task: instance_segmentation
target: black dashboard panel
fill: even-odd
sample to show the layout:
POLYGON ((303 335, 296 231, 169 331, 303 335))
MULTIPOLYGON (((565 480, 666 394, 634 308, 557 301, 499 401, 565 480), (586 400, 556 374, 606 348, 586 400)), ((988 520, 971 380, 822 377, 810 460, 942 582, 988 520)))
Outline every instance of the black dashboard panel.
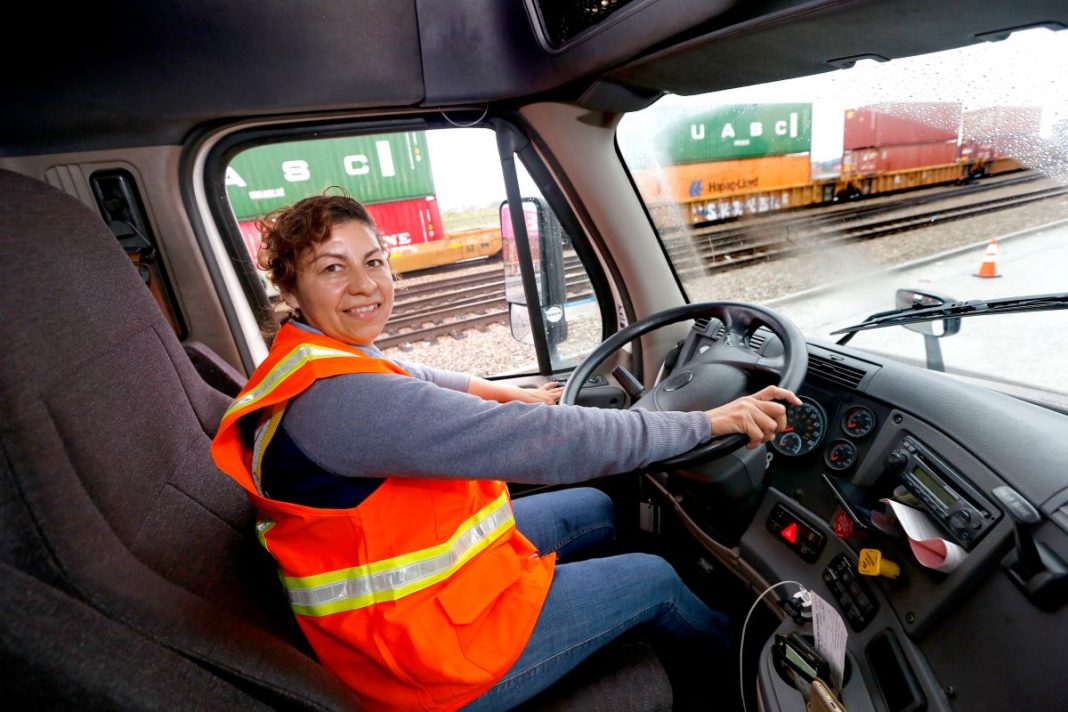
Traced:
MULTIPOLYGON (((1044 521, 1028 530, 1059 561, 1068 561, 1068 532, 1055 516, 1068 481, 1068 419, 1064 415, 934 373, 891 362, 877 362, 870 355, 827 344, 810 343, 810 375, 798 394, 819 404, 828 419, 821 442, 809 453, 795 458, 776 451, 768 469, 768 490, 755 519, 739 543, 743 556, 771 582, 795 580, 835 606, 851 622, 848 653, 854 680, 843 688, 842 700, 848 709, 1019 709, 1011 681, 1029 689, 1026 709, 1057 709, 1068 697, 1068 682, 1056 662, 1068 622, 1068 606, 1039 601, 1013 584, 1004 567, 1015 553, 1014 519, 990 492, 1006 484, 1044 512, 1044 521), (921 481, 951 483, 951 488, 936 493, 931 519, 947 541, 959 536, 963 508, 982 521, 963 527, 967 555, 954 570, 944 573, 920 565, 906 539, 889 536, 875 528, 840 527, 846 514, 823 474, 846 482, 838 494, 865 492, 868 505, 894 493, 908 498, 905 482, 918 460, 899 461, 911 442, 935 475, 920 471, 921 481), (847 564, 855 572, 862 548, 874 548, 902 569, 898 578, 862 577, 875 604, 860 623, 849 608, 856 599, 841 593, 856 577, 834 586, 847 564), (784 521, 783 509, 809 524, 827 540, 817 559, 807 560, 783 544, 770 520, 784 521), (827 451, 844 441, 856 452, 851 462, 831 462, 827 451), (1032 635, 1040 650, 1025 649, 1032 635)), ((767 710, 804 709, 803 698, 772 670, 770 642, 764 651, 759 689, 767 710)), ((797 627, 788 617, 780 633, 797 627)))

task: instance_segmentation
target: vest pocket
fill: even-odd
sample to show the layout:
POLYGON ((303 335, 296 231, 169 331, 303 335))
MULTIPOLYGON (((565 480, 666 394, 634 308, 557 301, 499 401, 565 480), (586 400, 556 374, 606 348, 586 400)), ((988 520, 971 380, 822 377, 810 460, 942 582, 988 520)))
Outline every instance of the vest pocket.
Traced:
POLYGON ((466 659, 488 673, 496 680, 506 672, 525 645, 526 639, 520 631, 522 626, 516 624, 523 619, 529 604, 519 583, 522 571, 518 555, 509 544, 496 547, 471 563, 437 595, 438 602, 452 624, 460 647, 466 659))
POLYGON ((437 596, 445 612, 453 623, 459 625, 471 624, 497 600, 520 576, 521 568, 516 552, 506 543, 478 556, 461 569, 437 596))
POLYGON ((419 594, 400 599, 395 607, 385 603, 377 614, 380 618, 373 635, 381 657, 395 676, 425 690, 436 699, 445 699, 466 690, 488 687, 507 670, 526 641, 517 639, 515 615, 524 604, 516 598, 521 571, 519 556, 507 542, 480 554, 465 564, 431 596, 418 601, 419 594))

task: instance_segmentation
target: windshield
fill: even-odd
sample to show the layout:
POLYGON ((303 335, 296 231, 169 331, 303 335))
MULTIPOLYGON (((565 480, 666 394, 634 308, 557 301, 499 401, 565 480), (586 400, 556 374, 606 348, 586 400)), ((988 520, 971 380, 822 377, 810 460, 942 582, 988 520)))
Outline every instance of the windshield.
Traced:
MULTIPOLYGON (((765 303, 792 318, 809 338, 832 341, 831 332, 908 303, 907 295, 926 304, 1068 291, 1068 33, 1031 29, 999 42, 888 62, 861 61, 853 67, 809 77, 691 97, 667 96, 648 109, 625 116, 618 129, 618 145, 690 300, 741 300, 765 303)), ((1063 368, 1063 354, 1068 352, 1068 311, 964 318, 959 327, 899 326, 857 333, 849 345, 958 376, 998 383, 1002 388, 1068 408, 1068 370, 1063 368)))

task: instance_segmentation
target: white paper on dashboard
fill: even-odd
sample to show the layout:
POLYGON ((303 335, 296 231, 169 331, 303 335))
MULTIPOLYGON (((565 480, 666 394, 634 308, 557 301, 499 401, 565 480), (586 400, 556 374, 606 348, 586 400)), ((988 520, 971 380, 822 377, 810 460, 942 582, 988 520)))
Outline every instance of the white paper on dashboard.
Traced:
POLYGON ((810 592, 811 597, 812 621, 814 636, 814 645, 817 651, 828 663, 831 673, 831 684, 836 692, 841 692, 848 635, 844 620, 834 607, 814 592, 810 592))
POLYGON ((939 529, 926 513, 895 501, 887 499, 883 499, 891 508, 899 523, 904 530, 909 540, 910 546, 918 562, 925 567, 945 573, 951 572, 966 558, 967 552, 960 546, 943 538, 939 529))

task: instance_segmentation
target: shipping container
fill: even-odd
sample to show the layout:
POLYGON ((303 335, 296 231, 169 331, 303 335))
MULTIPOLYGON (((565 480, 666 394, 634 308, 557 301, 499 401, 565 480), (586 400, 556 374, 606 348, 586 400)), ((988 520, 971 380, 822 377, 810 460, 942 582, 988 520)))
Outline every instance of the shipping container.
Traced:
POLYGON ((873 148, 847 150, 843 153, 842 166, 842 177, 902 171, 920 168, 955 164, 957 157, 957 145, 955 140, 938 143, 921 143, 909 145, 895 145, 873 148))
POLYGON ((667 122, 671 128, 664 132, 665 142, 658 147, 661 164, 680 164, 804 153, 809 152, 811 145, 812 104, 792 103, 788 104, 754 104, 717 106, 677 113, 667 122))
POLYGON ((926 143, 939 143, 957 140, 961 125, 962 108, 960 104, 949 102, 882 104, 849 109, 844 113, 843 150, 926 143))
POLYGON ((242 220, 238 223, 242 238, 253 264, 258 266, 257 255, 262 242, 262 235, 257 226, 255 218, 248 220, 242 220))
POLYGON ((646 203, 681 203, 694 200, 786 187, 808 183, 811 177, 811 155, 806 154, 753 158, 665 166, 659 170, 648 169, 635 172, 635 181, 646 203))
POLYGON ((988 160, 996 156, 1025 156, 1039 148, 1039 133, 1042 111, 1040 107, 996 106, 964 112, 962 119, 962 159, 966 154, 964 147, 968 147, 967 153, 972 160, 988 160))
MULTIPOLYGON (((418 245, 439 240, 444 236, 443 224, 436 198, 431 196, 409 200, 367 205, 366 207, 375 223, 387 246, 391 248, 418 245)), ((250 255, 254 261, 262 240, 261 234, 256 225, 256 219, 238 221, 243 240, 250 255)))
POLYGON ((371 204, 366 206, 386 244, 391 247, 416 245, 441 239, 445 235, 437 199, 433 196, 427 196, 422 198, 386 203, 371 204))
POLYGON ((262 216, 271 210, 291 204, 304 197, 321 193, 326 187, 339 186, 365 204, 392 202, 431 195, 435 192, 425 132, 395 133, 280 143, 258 146, 239 153, 227 168, 225 182, 232 209, 239 220, 262 216))

